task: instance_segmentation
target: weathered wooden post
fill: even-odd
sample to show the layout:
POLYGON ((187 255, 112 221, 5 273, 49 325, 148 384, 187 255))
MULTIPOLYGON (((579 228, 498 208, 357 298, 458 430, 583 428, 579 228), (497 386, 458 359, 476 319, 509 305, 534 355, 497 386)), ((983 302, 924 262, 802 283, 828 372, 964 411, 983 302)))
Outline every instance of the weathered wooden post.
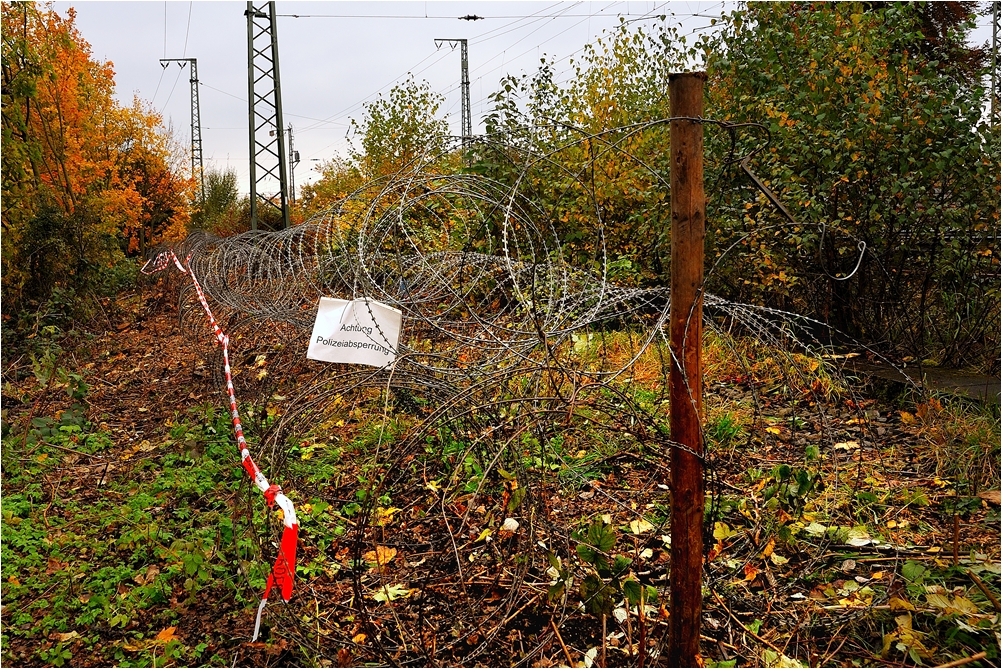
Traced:
MULTIPOLYGON (((704 489, 702 459, 703 445, 700 424, 702 412, 702 297, 705 221, 705 201, 703 179, 703 126, 699 121, 672 120, 670 126, 671 239, 670 320, 670 342, 673 358, 670 374, 670 438, 685 448, 672 448, 670 461, 671 513, 670 625, 666 667, 697 667, 700 634, 702 565, 702 530, 704 510, 704 489)), ((669 78, 670 113, 672 118, 685 117, 693 118, 702 116, 705 72, 672 74, 669 78)))

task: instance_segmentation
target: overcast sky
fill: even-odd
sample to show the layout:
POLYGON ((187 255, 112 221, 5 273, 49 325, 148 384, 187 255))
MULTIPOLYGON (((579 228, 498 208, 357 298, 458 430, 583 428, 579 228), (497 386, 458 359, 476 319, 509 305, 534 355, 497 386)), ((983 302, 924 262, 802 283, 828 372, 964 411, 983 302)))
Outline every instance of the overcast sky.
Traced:
MULTIPOLYGON (((623 19, 639 21, 663 14, 689 34, 712 29, 709 20, 735 8, 736 2, 515 2, 452 1, 448 2, 287 2, 277 1, 277 25, 284 117, 294 128, 295 145, 303 158, 294 175, 297 186, 313 179, 318 162, 346 152, 350 118, 362 120, 364 103, 375 99, 412 74, 446 97, 443 109, 455 134, 460 134, 460 51, 435 45, 435 38, 468 38, 473 132, 483 131, 482 117, 490 110, 488 98, 504 75, 535 71, 542 57, 556 58, 557 82, 566 81, 572 71, 569 59, 580 54, 583 47, 623 19), (484 20, 467 21, 457 18, 473 14, 484 20)), ((198 58, 204 166, 237 170, 242 191, 248 190, 247 27, 244 2, 80 1, 54 3, 55 9, 64 14, 70 5, 77 9, 77 28, 91 45, 94 58, 113 61, 118 95, 123 104, 129 104, 134 94, 152 103, 187 145, 190 141, 190 90, 187 70, 174 65, 162 69, 160 58, 198 58)))
MULTIPOLYGON (((690 31, 709 29, 710 19, 735 6, 734 2, 287 2, 277 1, 277 24, 284 117, 294 127, 294 142, 302 157, 295 175, 297 186, 313 179, 318 162, 346 152, 350 118, 362 119, 364 103, 376 99, 412 73, 417 80, 427 80, 433 90, 445 95, 444 111, 455 134, 460 134, 460 51, 434 44, 436 38, 468 38, 473 132, 483 131, 482 117, 489 111, 488 98, 504 75, 535 71, 542 57, 556 57, 559 82, 570 76, 569 59, 622 18, 633 20, 664 14, 690 31), (466 22, 457 17, 474 14, 484 19, 466 22)), ((102 1, 55 2, 55 9, 64 14, 70 5, 76 8, 78 30, 91 45, 94 58, 113 61, 119 99, 127 105, 134 94, 152 103, 187 145, 190 141, 190 90, 187 71, 174 64, 163 70, 160 58, 198 58, 204 166, 236 169, 244 192, 248 187, 247 27, 244 2, 106 2, 102 1)))

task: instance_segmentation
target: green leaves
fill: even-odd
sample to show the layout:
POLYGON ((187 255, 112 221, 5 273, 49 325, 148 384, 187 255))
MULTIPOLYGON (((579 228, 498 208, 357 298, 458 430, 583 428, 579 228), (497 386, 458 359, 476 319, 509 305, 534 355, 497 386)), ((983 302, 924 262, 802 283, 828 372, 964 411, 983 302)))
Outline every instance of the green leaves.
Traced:
MULTIPOLYGON (((977 253, 997 254, 999 246, 980 231, 998 228, 998 172, 978 174, 979 164, 999 165, 998 125, 981 116, 988 98, 979 70, 963 42, 968 26, 963 19, 951 23, 941 45, 934 48, 921 31, 934 22, 927 5, 904 5, 863 11, 849 3, 826 4, 803 12, 788 4, 763 2, 732 15, 716 39, 710 62, 709 116, 764 124, 771 129, 768 149, 756 155, 753 167, 808 231, 826 226, 826 235, 766 238, 761 228, 781 222, 768 204, 751 200, 741 183, 714 196, 707 219, 715 221, 714 247, 736 246, 710 278, 715 291, 737 300, 778 304, 805 314, 818 314, 837 328, 863 340, 893 342, 898 354, 927 358, 931 350, 940 351, 940 360, 973 360, 997 350, 999 291, 976 286, 977 272, 998 273, 998 264, 977 253), (858 240, 868 247, 857 275, 835 285, 834 277, 843 278, 855 267, 858 240), (798 282, 791 284, 774 279, 780 267, 798 282), (986 347, 976 337, 987 337, 993 345, 986 347)), ((750 134, 737 138, 743 152, 762 147, 761 139, 750 134)), ((729 151, 729 144, 708 133, 710 151, 729 151)))
POLYGON ((631 606, 636 606, 650 604, 656 604, 658 600, 658 594, 656 589, 652 586, 645 586, 633 579, 626 579, 623 584, 623 593, 626 600, 631 606))
POLYGON ((613 597, 615 593, 614 589, 595 574, 590 574, 583 580, 580 594, 587 610, 594 615, 611 615, 614 603, 613 597))
POLYGON ((596 519, 588 528, 584 536, 579 539, 581 543, 576 548, 579 557, 585 562, 592 565, 597 569, 604 570, 609 567, 607 556, 614 546, 616 542, 615 530, 601 519, 596 519))

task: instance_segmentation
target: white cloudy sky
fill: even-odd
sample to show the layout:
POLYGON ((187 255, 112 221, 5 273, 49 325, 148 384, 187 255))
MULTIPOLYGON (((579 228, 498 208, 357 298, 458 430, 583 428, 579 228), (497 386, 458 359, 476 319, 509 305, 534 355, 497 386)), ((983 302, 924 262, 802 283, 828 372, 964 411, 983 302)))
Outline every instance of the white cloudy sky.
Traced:
MULTIPOLYGON (((493 2, 470 1, 428 2, 337 1, 277 2, 281 78, 285 122, 294 125, 295 145, 303 158, 294 175, 298 186, 314 178, 313 167, 337 153, 345 154, 350 118, 361 119, 364 105, 411 74, 447 97, 444 110, 456 135, 460 128, 460 53, 446 46, 436 49, 435 38, 468 38, 473 130, 482 129, 482 116, 489 111, 487 99, 504 75, 535 71, 542 57, 555 57, 559 82, 571 76, 570 58, 621 19, 639 20, 663 14, 689 34, 712 29, 710 19, 734 8, 737 2, 517 1, 493 2), (458 16, 479 15, 484 20, 462 21, 458 16)), ((235 168, 243 191, 248 189, 247 31, 244 2, 121 1, 72 0, 53 4, 59 13, 75 6, 79 31, 92 46, 94 57, 114 62, 118 95, 127 104, 135 93, 161 111, 186 144, 191 141, 188 73, 174 65, 162 70, 160 58, 198 58, 203 152, 206 167, 235 168)), ((980 19, 979 41, 990 35, 987 19, 980 19)))
MULTIPOLYGON (((542 57, 556 57, 558 72, 570 77, 569 59, 622 17, 632 20, 664 14, 690 32, 709 28, 710 18, 734 7, 735 2, 461 2, 289 2, 277 1, 279 54, 285 122, 294 126, 295 145, 303 158, 295 173, 297 186, 315 177, 312 168, 337 153, 345 154, 350 118, 361 119, 364 103, 386 93, 410 73, 447 97, 443 108, 456 135, 460 130, 460 52, 445 46, 436 49, 435 38, 468 38, 473 130, 482 129, 482 116, 489 111, 487 99, 505 73, 534 72, 542 57), (473 13, 485 20, 464 21, 457 18, 473 13)), ((75 1, 54 3, 60 14, 75 6, 79 31, 92 46, 93 57, 113 61, 119 98, 127 104, 134 94, 154 104, 186 144, 191 141, 188 72, 174 65, 162 70, 159 59, 193 57, 198 59, 203 152, 206 167, 234 168, 238 173, 243 191, 248 187, 247 31, 244 2, 75 1)))

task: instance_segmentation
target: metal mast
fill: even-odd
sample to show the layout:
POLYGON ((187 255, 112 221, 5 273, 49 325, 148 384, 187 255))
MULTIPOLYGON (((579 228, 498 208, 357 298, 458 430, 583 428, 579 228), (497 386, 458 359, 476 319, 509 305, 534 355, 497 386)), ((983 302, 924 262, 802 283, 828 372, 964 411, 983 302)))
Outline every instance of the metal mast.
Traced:
POLYGON ((186 64, 190 64, 191 108, 191 151, 192 177, 196 179, 199 186, 198 191, 198 200, 204 204, 205 192, 202 150, 202 142, 200 122, 200 112, 197 67, 197 58, 168 59, 159 60, 164 69, 172 62, 177 62, 182 69, 186 64))
POLYGON ((248 77, 251 229, 256 231, 265 211, 277 212, 280 217, 279 227, 289 228, 288 184, 279 66, 275 2, 259 3, 248 1, 246 9, 248 37, 248 77))
POLYGON ((470 104, 470 85, 468 69, 468 46, 467 39, 435 39, 436 47, 440 48, 443 43, 449 43, 454 49, 457 42, 461 48, 461 98, 462 128, 461 132, 464 149, 468 149, 472 134, 472 128, 470 104))
POLYGON ((991 79, 992 83, 991 102, 991 107, 993 119, 997 119, 1000 111, 999 104, 1000 100, 999 81, 1000 62, 999 43, 1000 13, 1000 6, 1002 2, 992 2, 992 64, 991 79))
POLYGON ((288 126, 288 164, 289 186, 288 194, 290 204, 294 206, 296 197, 294 173, 294 169, 300 163, 300 155, 299 151, 294 149, 293 134, 293 127, 291 123, 288 126))

